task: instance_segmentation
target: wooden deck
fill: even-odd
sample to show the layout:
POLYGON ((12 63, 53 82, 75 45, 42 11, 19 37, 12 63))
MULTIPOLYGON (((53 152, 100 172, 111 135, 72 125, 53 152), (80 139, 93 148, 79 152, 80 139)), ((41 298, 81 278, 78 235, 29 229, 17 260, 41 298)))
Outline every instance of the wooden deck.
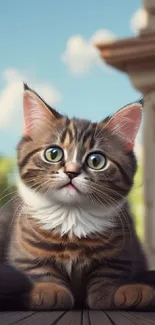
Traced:
POLYGON ((85 310, 81 311, 71 311, 63 312, 65 311, 41 312, 20 312, 16 311, 12 312, 0 312, 0 325, 11 325, 15 324, 22 325, 82 325, 148 325, 155 324, 155 312, 122 312, 116 311, 118 312, 110 311, 105 312, 99 311, 90 311, 85 310))
MULTIPOLYGON (((21 303, 21 299, 20 294, 22 289, 28 289, 30 283, 23 282, 23 277, 19 276, 18 272, 14 270, 15 273, 13 279, 13 270, 1 265, 0 270, 3 274, 2 281, 0 281, 0 325, 68 325, 155 325, 155 310, 151 311, 136 312, 130 311, 97 311, 85 310, 61 311, 42 312, 26 311, 21 303), (10 289, 12 294, 10 296, 10 289), (16 284, 13 286, 12 284, 16 284)), ((145 283, 155 286, 155 271, 149 271, 139 276, 139 281, 143 282, 145 278, 145 283)))

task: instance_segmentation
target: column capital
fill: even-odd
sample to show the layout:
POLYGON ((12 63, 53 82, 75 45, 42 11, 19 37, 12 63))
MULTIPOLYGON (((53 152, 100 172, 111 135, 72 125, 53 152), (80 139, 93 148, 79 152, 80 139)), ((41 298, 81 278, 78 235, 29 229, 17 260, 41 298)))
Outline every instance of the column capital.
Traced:
POLYGON ((140 29, 140 34, 143 35, 153 32, 155 32, 155 1, 153 0, 143 0, 143 4, 144 6, 142 14, 143 16, 144 24, 143 28, 140 29))
POLYGON ((155 90, 155 33, 149 33, 149 34, 132 38, 124 39, 104 44, 98 44, 96 45, 100 52, 101 56, 106 63, 128 74, 135 88, 144 93, 144 94, 151 90, 155 90))
POLYGON ((153 13, 154 11, 155 13, 155 1, 153 0, 143 0, 143 4, 144 8, 146 8, 148 11, 153 13))

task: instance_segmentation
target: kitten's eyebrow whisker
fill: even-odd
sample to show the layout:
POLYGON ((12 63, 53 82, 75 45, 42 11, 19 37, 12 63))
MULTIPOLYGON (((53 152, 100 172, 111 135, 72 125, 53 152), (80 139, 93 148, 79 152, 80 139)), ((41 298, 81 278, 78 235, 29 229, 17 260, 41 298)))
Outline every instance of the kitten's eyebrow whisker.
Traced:
POLYGON ((102 128, 97 131, 99 132, 95 134, 95 139, 99 138, 99 135, 104 131, 104 127, 102 130, 102 128))

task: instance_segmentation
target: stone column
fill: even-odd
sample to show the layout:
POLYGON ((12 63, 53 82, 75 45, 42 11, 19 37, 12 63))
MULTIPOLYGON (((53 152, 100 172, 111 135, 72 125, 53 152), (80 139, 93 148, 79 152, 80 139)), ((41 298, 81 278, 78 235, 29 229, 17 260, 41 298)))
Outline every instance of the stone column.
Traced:
POLYGON ((141 68, 141 74, 137 69, 131 70, 129 66, 128 74, 132 82, 133 86, 142 92, 144 96, 144 118, 143 135, 144 157, 144 193, 145 209, 144 224, 145 230, 144 232, 145 236, 145 240, 144 245, 149 259, 150 267, 153 268, 155 267, 155 69, 154 70, 149 63, 149 67, 141 68), (152 82, 153 77, 154 81, 152 82))
POLYGON ((103 59, 109 64, 118 69, 128 74, 129 77, 134 87, 144 95, 144 123, 143 134, 144 156, 144 190, 145 212, 145 247, 149 260, 151 268, 155 268, 155 0, 143 0, 146 22, 138 37, 116 41, 111 43, 103 44, 98 44, 97 46, 103 59))

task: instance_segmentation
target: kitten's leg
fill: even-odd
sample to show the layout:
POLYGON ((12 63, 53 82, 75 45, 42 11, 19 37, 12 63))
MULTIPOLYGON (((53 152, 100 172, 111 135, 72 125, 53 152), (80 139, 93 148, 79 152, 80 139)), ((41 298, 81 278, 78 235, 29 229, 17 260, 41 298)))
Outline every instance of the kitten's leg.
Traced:
POLYGON ((74 298, 72 294, 68 284, 64 277, 59 273, 60 272, 53 267, 52 271, 50 267, 50 272, 44 268, 39 268, 39 271, 37 268, 37 273, 31 273, 31 278, 33 282, 33 286, 29 294, 24 297, 24 302, 27 308, 32 310, 37 310, 68 309, 72 309, 74 305, 74 298))
POLYGON ((63 285, 59 285, 58 283, 44 282, 40 282, 34 284, 33 288, 30 293, 25 302, 25 303, 29 309, 34 310, 47 310, 58 309, 56 310, 63 309, 72 309, 74 304, 74 300, 73 296, 71 292, 68 288, 63 285))
POLYGON ((114 303, 117 309, 142 309, 151 307, 155 307, 155 288, 151 287, 150 285, 144 284, 127 284, 119 287, 116 291, 114 297, 114 303))
MULTIPOLYGON (((91 309, 107 309, 111 310, 112 309, 116 309, 114 301, 114 296, 116 291, 120 286, 123 282, 121 282, 121 279, 125 279, 128 275, 125 270, 120 270, 120 267, 115 268, 111 265, 109 268, 109 264, 105 264, 97 267, 91 272, 87 275, 87 290, 86 305, 91 309)), ((119 266, 119 264, 115 262, 115 266, 119 266)))
POLYGON ((110 309, 115 309, 114 296, 116 291, 119 286, 115 280, 108 278, 104 277, 106 278, 95 278, 88 284, 87 288, 87 292, 86 305, 91 309, 97 309, 101 310, 110 309))
POLYGON ((101 281, 101 279, 97 281, 93 281, 88 287, 87 300, 87 306, 92 309, 109 309, 113 310, 124 309, 124 310, 131 309, 143 309, 148 308, 155 307, 155 289, 149 285, 143 284, 128 284, 118 285, 117 282, 112 282, 112 280, 106 278, 101 281))

